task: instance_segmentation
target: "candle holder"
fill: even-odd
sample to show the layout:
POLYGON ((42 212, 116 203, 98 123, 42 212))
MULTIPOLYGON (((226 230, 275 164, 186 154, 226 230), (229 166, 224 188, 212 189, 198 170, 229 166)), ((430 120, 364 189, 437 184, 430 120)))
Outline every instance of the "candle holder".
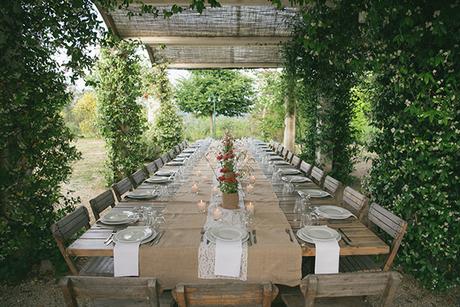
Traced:
POLYGON ((198 194, 199 192, 199 188, 197 183, 194 183, 191 188, 191 191, 194 193, 198 194))
POLYGON ((253 175, 252 174, 249 178, 249 183, 252 185, 254 185, 256 181, 256 177, 253 175))
POLYGON ((197 205, 199 212, 204 214, 205 212, 206 214, 207 203, 202 200, 200 200, 197 204, 197 205))
POLYGON ((246 206, 246 210, 250 216, 254 216, 255 214, 255 204, 254 206, 253 202, 249 202, 246 206))
POLYGON ((215 207, 212 212, 212 216, 215 221, 219 221, 221 220, 223 216, 223 212, 221 208, 219 207, 215 207))
POLYGON ((254 186, 252 184, 249 184, 248 186, 247 184, 246 191, 249 195, 250 194, 254 191, 254 186))

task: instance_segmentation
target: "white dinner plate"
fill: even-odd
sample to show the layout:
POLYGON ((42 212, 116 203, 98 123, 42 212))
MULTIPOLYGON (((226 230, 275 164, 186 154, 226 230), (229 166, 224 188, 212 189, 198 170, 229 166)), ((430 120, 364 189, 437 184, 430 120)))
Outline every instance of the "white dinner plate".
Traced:
POLYGON ((178 154, 176 158, 178 157, 181 158, 187 158, 191 156, 191 153, 182 153, 178 154))
POLYGON ((334 219, 345 219, 353 215, 350 211, 344 208, 336 206, 329 205, 325 205, 323 206, 319 206, 315 209, 320 215, 322 217, 334 219))
POLYGON ((146 179, 145 182, 155 184, 167 183, 171 182, 170 178, 162 176, 155 176, 146 179))
POLYGON ((296 183, 301 183, 310 182, 312 181, 308 178, 300 176, 290 176, 288 177, 284 176, 280 178, 285 182, 296 183))
POLYGON ((214 243, 217 239, 224 241, 233 242, 238 241, 242 241, 242 242, 246 241, 249 235, 248 235, 247 231, 237 227, 227 226, 216 226, 218 227, 213 227, 209 229, 206 233, 207 233, 207 237, 210 241, 214 243))
POLYGON ((194 148, 189 148, 187 149, 186 149, 182 152, 187 153, 193 153, 197 150, 194 148))
POLYGON ((113 225, 124 224, 132 222, 136 220, 136 216, 134 212, 130 211, 124 211, 112 210, 108 212, 108 213, 101 217, 100 221, 105 224, 113 225))
POLYGON ((156 176, 166 176, 168 177, 174 174, 175 174, 175 172, 170 170, 160 170, 155 173, 156 176))
POLYGON ((146 243, 142 241, 144 241, 148 239, 151 239, 154 234, 156 237, 156 233, 149 227, 129 227, 127 228, 117 232, 114 236, 114 241, 115 243, 119 242, 124 243, 132 243, 139 242, 146 243))
POLYGON ((275 154, 269 157, 268 158, 269 161, 281 161, 285 160, 281 157, 275 154))
POLYGON ((169 161, 171 162, 167 162, 166 165, 169 166, 180 166, 184 165, 184 162, 182 161, 169 161))
POLYGON ((179 157, 179 156, 175 158, 174 157, 173 161, 177 161, 178 162, 186 160, 186 157, 179 157))
POLYGON ((307 242, 311 243, 315 243, 315 241, 319 241, 323 242, 326 241, 335 240, 339 241, 341 238, 340 234, 335 230, 326 226, 307 226, 302 228, 297 231, 297 236, 301 239, 307 242))
MULTIPOLYGON (((296 175, 301 174, 301 171, 297 169, 291 168, 285 168, 280 170, 281 175, 296 175)), ((300 178, 304 178, 306 177, 302 177, 300 178)), ((296 176, 299 177, 301 176, 296 176)), ((295 177, 290 177, 293 178, 295 177)))
POLYGON ((313 198, 323 198, 332 196, 327 192, 322 190, 310 189, 307 189, 303 190, 297 192, 300 194, 308 194, 313 198))
POLYGON ((145 190, 136 190, 127 194, 126 197, 133 199, 150 199, 155 198, 159 195, 158 191, 154 190, 155 191, 145 190))
POLYGON ((281 165, 290 165, 290 163, 287 163, 289 162, 282 160, 278 160, 280 161, 274 161, 272 162, 273 164, 278 166, 281 165))

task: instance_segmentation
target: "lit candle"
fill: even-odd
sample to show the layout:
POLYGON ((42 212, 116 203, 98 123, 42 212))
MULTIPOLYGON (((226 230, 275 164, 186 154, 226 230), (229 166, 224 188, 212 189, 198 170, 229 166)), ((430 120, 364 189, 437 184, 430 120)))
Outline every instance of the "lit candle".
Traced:
POLYGON ((219 190, 217 186, 214 186, 212 190, 213 193, 216 194, 220 191, 219 190))
POLYGON ((192 186, 191 190, 193 193, 197 193, 198 194, 199 189, 197 183, 194 183, 192 186))
POLYGON ((206 202, 205 202, 202 200, 200 200, 197 204, 197 206, 199 210, 201 213, 205 213, 206 211, 206 202))
POLYGON ((250 215, 254 215, 255 211, 255 207, 253 203, 252 202, 248 202, 250 203, 246 205, 246 209, 250 215))
POLYGON ((255 187, 251 184, 249 184, 246 189, 249 194, 253 192, 254 188, 255 187))
POLYGON ((221 209, 219 207, 215 207, 212 213, 213 219, 216 220, 220 220, 222 217, 223 213, 221 209))
POLYGON ((252 174, 249 178, 249 182, 250 184, 254 184, 256 180, 256 177, 253 175, 252 174))

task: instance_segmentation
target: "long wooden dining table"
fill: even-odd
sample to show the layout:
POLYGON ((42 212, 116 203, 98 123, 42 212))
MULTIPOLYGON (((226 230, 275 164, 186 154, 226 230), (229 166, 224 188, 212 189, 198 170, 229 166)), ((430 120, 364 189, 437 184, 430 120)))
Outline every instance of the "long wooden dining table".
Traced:
MULTIPOLYGON (((201 200, 208 202, 215 191, 214 172, 204 154, 193 166, 188 166, 185 182, 177 183, 180 188, 172 195, 150 200, 135 200, 124 198, 112 210, 132 210, 144 206, 164 209, 165 224, 161 226, 165 232, 158 245, 151 246, 146 244, 140 248, 140 276, 156 276, 163 274, 166 281, 166 288, 173 287, 175 282, 188 282, 192 280, 176 280, 180 278, 187 278, 187 274, 176 272, 174 264, 180 261, 183 269, 190 267, 188 279, 195 279, 198 253, 197 248, 202 239, 202 228, 207 216, 199 212, 196 204, 201 200), (191 185, 196 183, 200 189, 197 193, 192 192, 191 185), (171 261, 154 261, 162 257, 173 257, 171 261), (176 254, 185 256, 174 259, 176 254), (165 267, 166 262, 171 267, 165 267)), ((244 201, 255 204, 255 217, 254 226, 258 233, 259 243, 249 248, 248 281, 270 278, 272 282, 294 286, 300 282, 301 274, 302 256, 315 257, 315 246, 300 240, 294 235, 298 227, 292 212, 295 199, 281 203, 275 194, 276 186, 272 185, 271 178, 265 174, 260 164, 253 160, 252 173, 256 178, 253 191, 246 193, 244 201), (285 257, 289 259, 276 259, 285 257), (289 271, 284 274, 282 270, 289 271)), ((388 254, 389 246, 357 219, 331 223, 327 219, 320 223, 345 232, 353 244, 340 241, 340 255, 369 255, 388 254)), ((91 257, 98 256, 113 256, 113 244, 107 245, 103 243, 111 233, 122 228, 118 226, 105 225, 97 222, 66 249, 70 255, 91 257)), ((156 186, 144 182, 137 189, 153 190, 156 186)), ((320 189, 315 185, 309 182, 305 187, 320 189)), ((165 166, 161 169, 176 169, 176 167, 165 166)), ((323 202, 330 205, 331 200, 323 202)))

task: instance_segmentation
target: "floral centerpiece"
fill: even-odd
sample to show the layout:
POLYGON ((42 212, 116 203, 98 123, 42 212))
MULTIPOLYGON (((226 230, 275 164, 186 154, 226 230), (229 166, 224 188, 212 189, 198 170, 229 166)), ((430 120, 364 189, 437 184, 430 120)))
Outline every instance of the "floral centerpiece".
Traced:
POLYGON ((222 207, 228 209, 234 209, 238 208, 239 203, 238 192, 238 177, 239 175, 236 169, 237 156, 234 150, 234 139, 230 134, 226 133, 222 141, 222 148, 221 152, 217 155, 217 159, 220 164, 220 171, 221 175, 217 178, 219 183, 219 187, 222 193, 222 207))

